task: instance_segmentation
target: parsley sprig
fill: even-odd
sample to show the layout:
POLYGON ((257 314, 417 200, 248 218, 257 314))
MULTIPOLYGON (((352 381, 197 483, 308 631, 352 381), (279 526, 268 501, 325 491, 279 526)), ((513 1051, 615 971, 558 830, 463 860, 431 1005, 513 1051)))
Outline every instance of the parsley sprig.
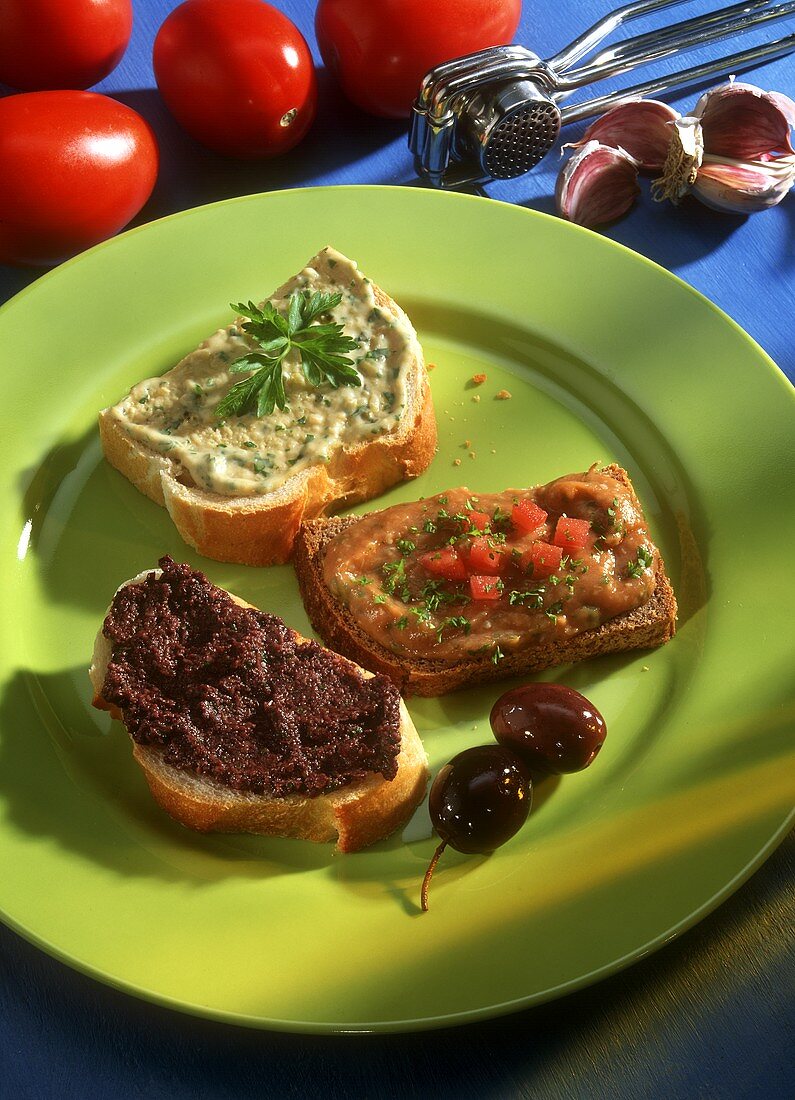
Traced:
POLYGON ((287 406, 282 367, 286 356, 293 350, 298 352, 303 372, 310 385, 317 387, 325 383, 337 388, 343 385, 360 386, 362 379, 345 353, 358 348, 357 341, 343 334, 343 326, 335 322, 315 323, 317 318, 340 304, 343 295, 304 291, 290 294, 286 316, 268 300, 260 308, 252 302, 232 304, 232 308, 248 319, 241 327, 260 344, 235 360, 229 368, 230 373, 254 373, 235 383, 217 407, 216 415, 221 419, 254 411, 259 417, 271 414, 275 407, 284 410, 287 406))

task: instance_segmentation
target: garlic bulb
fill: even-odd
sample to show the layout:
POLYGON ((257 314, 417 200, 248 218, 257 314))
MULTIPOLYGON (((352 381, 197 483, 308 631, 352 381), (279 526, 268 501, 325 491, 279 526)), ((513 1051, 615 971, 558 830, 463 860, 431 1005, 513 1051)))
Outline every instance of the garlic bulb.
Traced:
POLYGON ((591 227, 613 221, 625 213, 632 206, 639 191, 637 181, 639 162, 622 148, 612 148, 591 139, 566 164, 559 175, 556 188, 557 209, 561 216, 580 225, 591 227))
POLYGON ((591 139, 614 148, 621 147, 639 162, 639 171, 660 171, 663 167, 671 138, 671 124, 680 117, 678 112, 664 102, 633 97, 621 101, 591 124, 586 130, 580 142, 566 145, 562 148, 581 148, 591 139))
POLYGON ((778 204, 795 184, 795 155, 782 156, 768 161, 746 161, 730 158, 722 158, 708 154, 704 158, 691 193, 707 206, 717 211, 735 213, 754 213, 778 204))
POLYGON ((701 122, 705 150, 712 155, 753 161, 764 155, 780 156, 795 152, 790 140, 790 129, 795 123, 795 103, 783 94, 767 92, 750 84, 730 82, 704 93, 697 103, 692 114, 701 122))
POLYGON ((676 120, 673 124, 668 152, 663 168, 662 176, 652 182, 652 195, 657 202, 667 199, 676 204, 690 191, 696 180, 704 155, 704 145, 702 128, 699 120, 691 115, 676 120))
POLYGON ((580 151, 563 166, 557 181, 556 197, 559 214, 584 226, 597 226, 616 219, 630 208, 638 192, 638 170, 662 171, 651 187, 654 200, 678 203, 689 193, 714 210, 746 214, 778 204, 795 185, 795 154, 790 133, 795 124, 795 103, 790 97, 732 80, 701 95, 691 115, 680 117, 674 109, 658 101, 627 97, 589 126, 580 142, 570 146, 580 151))
POLYGON ((679 119, 673 125, 671 143, 661 177, 652 184, 653 197, 659 201, 667 198, 676 203, 689 192, 710 208, 725 212, 745 214, 759 211, 778 204, 795 184, 795 156, 790 137, 791 126, 795 123, 795 103, 784 95, 764 91, 752 85, 730 82, 701 95, 691 116, 679 119))

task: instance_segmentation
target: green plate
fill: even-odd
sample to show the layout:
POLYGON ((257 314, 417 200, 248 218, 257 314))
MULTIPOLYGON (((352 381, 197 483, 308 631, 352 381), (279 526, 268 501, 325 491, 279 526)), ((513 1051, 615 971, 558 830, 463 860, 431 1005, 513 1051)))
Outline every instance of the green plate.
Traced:
MULTIPOLYGON (((709 912, 751 874, 782 837, 794 801, 791 691, 793 602, 786 557, 795 539, 791 459, 792 393, 784 377, 746 335, 703 298, 659 267, 594 234, 552 218, 486 200, 414 189, 326 188, 259 195, 197 209, 133 231, 66 264, 33 285, 0 311, 0 344, 6 388, 0 444, 8 480, 2 498, 0 581, 3 592, 0 725, 0 904, 9 925, 63 961, 124 990, 189 1012, 250 1025, 305 1031, 404 1030, 466 1022, 547 1000, 611 973, 663 944, 709 912), (447 852, 434 877, 429 914, 419 913, 419 885, 435 843, 421 826, 350 857, 305 842, 193 834, 174 823, 152 803, 122 727, 91 708, 86 670, 95 633, 115 587, 166 552, 203 568, 213 580, 308 631, 290 567, 257 570, 200 559, 182 544, 165 514, 101 460, 95 414, 138 380, 163 371, 230 315, 228 302, 265 295, 326 242, 346 252, 409 311, 427 351, 440 431, 440 452, 425 475, 376 501, 378 507, 464 483, 477 492, 536 482, 615 458, 630 470, 677 589, 681 612, 678 636, 661 650, 605 658, 546 674, 586 692, 605 715, 611 732, 593 768, 539 787, 536 809, 519 835, 488 859, 447 852), (478 371, 489 377, 476 392, 466 382, 478 371)), ((489 707, 506 684, 410 704, 434 769, 464 747, 490 740, 489 707)))

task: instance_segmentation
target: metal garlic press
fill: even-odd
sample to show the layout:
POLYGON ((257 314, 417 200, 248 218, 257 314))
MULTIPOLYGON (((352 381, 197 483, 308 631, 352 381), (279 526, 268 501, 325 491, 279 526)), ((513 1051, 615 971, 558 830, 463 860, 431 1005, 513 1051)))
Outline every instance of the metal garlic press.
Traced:
POLYGON ((732 36, 740 35, 795 13, 795 0, 771 6, 769 0, 747 0, 624 40, 583 61, 594 49, 623 24, 647 14, 681 4, 687 0, 637 0, 611 12, 547 61, 519 45, 492 47, 437 66, 426 74, 412 110, 409 141, 419 179, 438 187, 513 178, 526 173, 554 147, 562 125, 600 114, 622 98, 651 94, 696 82, 719 73, 736 72, 760 61, 777 58, 795 50, 795 33, 679 72, 663 74, 618 91, 562 108, 559 103, 579 89, 643 65, 732 36))

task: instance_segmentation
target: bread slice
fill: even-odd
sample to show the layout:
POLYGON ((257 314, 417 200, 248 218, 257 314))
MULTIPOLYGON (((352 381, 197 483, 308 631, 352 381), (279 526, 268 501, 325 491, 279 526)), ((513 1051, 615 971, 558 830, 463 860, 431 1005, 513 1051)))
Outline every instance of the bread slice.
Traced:
MULTIPOLYGON (((424 796, 428 777, 427 757, 418 734, 402 699, 400 703, 401 742, 395 778, 387 780, 377 773, 326 794, 308 797, 295 794, 279 797, 233 790, 214 780, 175 767, 165 762, 161 748, 133 742, 133 756, 142 769, 154 799, 168 814, 183 825, 202 832, 251 833, 321 842, 336 840, 340 852, 354 852, 390 835, 407 821, 424 796)), ((101 697, 111 651, 111 642, 98 630, 89 675, 94 692, 93 705, 122 721, 119 710, 101 697)), ((155 570, 147 571, 124 583, 139 583, 155 570)), ((362 677, 371 677, 370 671, 356 669, 362 677)), ((233 596, 240 606, 253 606, 233 596)))
MULTIPOLYGON (((494 681, 619 651, 659 646, 670 639, 675 632, 677 604, 662 558, 658 557, 654 589, 650 599, 640 607, 566 639, 543 640, 530 648, 508 654, 495 665, 489 653, 455 663, 398 656, 363 632, 347 608, 332 595, 324 581, 323 562, 325 547, 339 533, 357 522, 357 516, 347 516, 314 521, 302 527, 296 541, 294 563, 305 608, 315 629, 329 646, 370 670, 388 675, 405 695, 439 696, 461 688, 494 681)), ((604 470, 624 485, 639 508, 628 474, 619 467, 611 465, 604 470)))
MULTIPOLYGON (((292 291, 306 285, 335 290, 344 274, 354 272, 359 293, 372 294, 377 310, 384 314, 383 328, 403 335, 402 353, 408 357, 405 378, 405 401, 400 419, 380 434, 344 440, 329 451, 328 460, 306 465, 265 495, 225 496, 198 484, 183 462, 157 450, 130 430, 131 419, 139 412, 134 389, 128 397, 99 413, 100 438, 106 459, 143 493, 167 509, 183 540, 203 555, 217 560, 259 566, 286 562, 290 558, 296 532, 302 522, 377 496, 393 484, 418 475, 428 466, 435 452, 437 436, 431 394, 420 345, 405 312, 382 290, 361 275, 353 262, 328 247, 311 259, 304 270, 275 291, 271 300, 285 299, 292 291)), ((166 381, 203 353, 205 364, 210 356, 208 340, 165 376, 166 381)), ((368 380, 363 374, 364 386, 354 394, 366 401, 368 380)), ((277 408, 272 416, 277 423, 283 421, 285 414, 277 408)), ((239 343, 238 355, 247 350, 245 343, 239 343)))

